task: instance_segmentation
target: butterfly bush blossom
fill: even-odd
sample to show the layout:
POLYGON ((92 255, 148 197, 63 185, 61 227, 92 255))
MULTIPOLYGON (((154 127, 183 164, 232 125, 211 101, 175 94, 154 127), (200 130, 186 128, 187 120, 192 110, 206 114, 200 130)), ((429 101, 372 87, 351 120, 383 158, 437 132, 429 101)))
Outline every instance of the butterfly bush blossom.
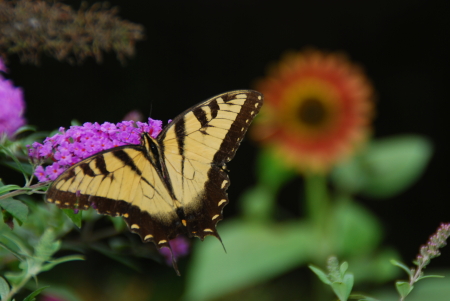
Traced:
POLYGON ((186 256, 189 254, 189 242, 187 238, 183 236, 179 236, 169 241, 171 249, 171 250, 167 248, 163 248, 159 250, 160 254, 162 254, 164 257, 167 265, 172 265, 172 255, 176 258, 178 258, 186 256))
POLYGON ((98 152, 123 145, 140 144, 141 133, 146 132, 155 139, 162 129, 162 121, 156 120, 149 118, 147 123, 131 121, 123 121, 116 124, 106 122, 102 124, 96 123, 85 123, 81 126, 72 126, 67 130, 63 127, 59 128, 59 133, 45 139, 43 143, 35 142, 31 145, 27 145, 29 155, 33 162, 40 163, 47 159, 51 159, 54 163, 45 167, 39 165, 35 171, 35 175, 40 182, 53 181, 64 171, 78 162, 98 152))
POLYGON ((23 116, 25 108, 25 103, 23 97, 23 93, 21 89, 14 86, 12 81, 6 79, 2 76, 1 72, 7 72, 7 69, 0 57, 0 136, 4 133, 9 136, 13 135, 15 131, 25 124, 25 120, 23 116))

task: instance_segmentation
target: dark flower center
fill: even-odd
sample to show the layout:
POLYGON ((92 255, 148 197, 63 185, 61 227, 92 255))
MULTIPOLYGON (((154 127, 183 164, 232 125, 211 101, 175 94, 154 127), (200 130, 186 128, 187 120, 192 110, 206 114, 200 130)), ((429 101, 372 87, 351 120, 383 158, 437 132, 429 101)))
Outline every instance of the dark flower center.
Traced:
POLYGON ((327 110, 322 102, 314 98, 309 98, 302 101, 300 106, 298 110, 298 115, 302 123, 311 126, 317 126, 323 123, 327 116, 327 110))

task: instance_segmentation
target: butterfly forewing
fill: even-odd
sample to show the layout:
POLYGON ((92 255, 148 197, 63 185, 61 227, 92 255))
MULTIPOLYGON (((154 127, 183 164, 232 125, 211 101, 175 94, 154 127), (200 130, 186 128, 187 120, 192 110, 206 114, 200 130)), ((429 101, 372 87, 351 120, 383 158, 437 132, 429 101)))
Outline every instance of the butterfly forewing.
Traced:
POLYGON ((226 191, 230 183, 228 175, 225 171, 225 163, 232 159, 251 122, 258 112, 262 104, 262 95, 255 91, 244 90, 225 93, 212 98, 188 110, 175 119, 160 136, 160 144, 164 152, 165 162, 173 187, 176 198, 180 201, 183 206, 188 233, 193 236, 197 236, 202 239, 207 235, 213 235, 218 237, 216 226, 217 222, 222 219, 222 209, 228 202, 226 191))

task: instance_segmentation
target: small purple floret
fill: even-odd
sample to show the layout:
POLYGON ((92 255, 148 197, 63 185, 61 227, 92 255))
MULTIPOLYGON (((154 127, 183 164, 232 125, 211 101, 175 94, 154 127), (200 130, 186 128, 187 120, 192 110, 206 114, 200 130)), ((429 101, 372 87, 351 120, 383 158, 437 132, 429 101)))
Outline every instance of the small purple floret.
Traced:
MULTIPOLYGON (((176 258, 183 257, 189 254, 189 241, 183 236, 179 236, 169 241, 169 243, 172 249, 173 255, 176 258)), ((164 257, 168 266, 172 265, 172 256, 171 251, 167 248, 163 248, 159 250, 159 251, 164 257)))
POLYGON ((144 117, 142 113, 136 110, 132 110, 134 111, 131 111, 124 116, 123 120, 141 121, 144 120, 144 117))
POLYGON ((92 155, 101 151, 124 145, 136 144, 140 144, 141 134, 145 132, 155 139, 162 129, 162 121, 156 120, 149 118, 147 123, 142 122, 126 121, 120 122, 116 124, 106 122, 102 124, 94 123, 86 123, 81 126, 72 126, 68 129, 62 128, 59 129, 60 133, 45 139, 43 143, 34 142, 31 146, 28 146, 28 153, 33 162, 42 162, 47 159, 51 159, 54 163, 46 167, 38 166, 35 171, 35 175, 40 182, 52 181, 56 179, 60 174, 71 166, 92 155))

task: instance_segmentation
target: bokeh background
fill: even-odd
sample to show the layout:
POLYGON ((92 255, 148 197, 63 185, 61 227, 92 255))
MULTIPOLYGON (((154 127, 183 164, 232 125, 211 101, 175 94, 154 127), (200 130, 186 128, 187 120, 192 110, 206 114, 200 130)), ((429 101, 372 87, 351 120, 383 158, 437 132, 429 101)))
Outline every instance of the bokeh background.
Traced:
MULTIPOLYGON (((311 47, 322 50, 344 52, 352 61, 361 65, 375 88, 377 97, 373 136, 378 137, 412 133, 427 136, 435 146, 431 162, 418 182, 402 194, 390 199, 378 200, 362 199, 363 205, 375 212, 385 225, 385 244, 395 246, 407 263, 416 256, 418 248, 441 223, 450 221, 450 209, 448 193, 448 178, 450 163, 450 143, 448 143, 450 62, 450 4, 446 2, 412 1, 375 2, 341 1, 299 1, 292 3, 253 1, 113 1, 111 5, 120 7, 120 17, 145 26, 146 40, 136 44, 136 56, 127 60, 126 66, 122 66, 112 53, 106 54, 102 64, 97 64, 90 58, 81 66, 62 63, 44 56, 40 66, 22 65, 17 57, 9 57, 10 79, 23 88, 27 105, 26 117, 29 123, 38 126, 40 130, 52 130, 62 126, 68 127, 73 118, 83 122, 118 122, 127 112, 136 109, 147 115, 165 122, 191 106, 216 94, 235 89, 252 88, 255 80, 264 76, 268 67, 289 50, 299 50, 311 47)), ((257 145, 246 138, 234 160, 228 165, 232 184, 228 191, 230 203, 224 210, 225 219, 237 212, 233 200, 255 181, 253 160, 257 145)), ((298 186, 303 184, 299 177, 284 188, 281 194, 286 209, 298 207, 298 186)), ((450 268, 450 249, 444 248, 442 256, 431 263, 437 266, 450 268)), ((76 8, 80 5, 80 1, 64 1, 76 8)), ((92 264, 92 259, 83 266, 92 264)))

